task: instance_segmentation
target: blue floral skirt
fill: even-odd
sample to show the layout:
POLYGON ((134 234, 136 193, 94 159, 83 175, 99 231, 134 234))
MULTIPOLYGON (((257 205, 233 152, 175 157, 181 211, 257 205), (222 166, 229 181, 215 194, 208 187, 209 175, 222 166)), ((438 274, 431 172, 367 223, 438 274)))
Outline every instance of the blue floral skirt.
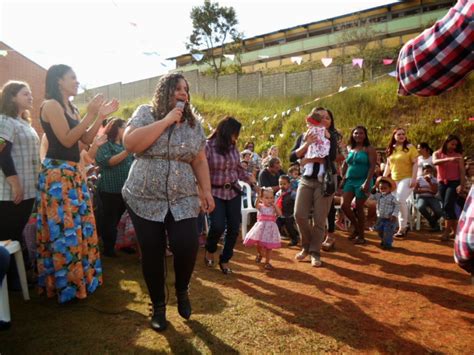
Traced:
POLYGON ((86 184, 78 168, 78 164, 74 162, 45 158, 39 176, 37 202, 37 248, 38 284, 40 293, 46 292, 48 297, 58 296, 59 303, 63 303, 76 298, 82 299, 87 297, 87 293, 93 293, 102 282, 102 267, 100 257, 94 216, 89 192, 86 184))

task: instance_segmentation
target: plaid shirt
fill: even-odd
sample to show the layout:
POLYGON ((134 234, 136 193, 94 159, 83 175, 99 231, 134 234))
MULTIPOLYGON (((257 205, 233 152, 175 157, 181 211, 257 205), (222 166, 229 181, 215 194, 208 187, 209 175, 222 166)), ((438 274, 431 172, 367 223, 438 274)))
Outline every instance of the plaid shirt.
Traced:
POLYGON ((206 155, 210 171, 210 175, 212 188, 212 196, 225 200, 229 200, 232 199, 238 195, 239 186, 238 181, 239 179, 249 183, 250 174, 246 172, 240 163, 240 155, 236 147, 232 146, 227 154, 223 155, 217 152, 216 139, 209 139, 206 144, 206 155), (228 189, 224 189, 223 185, 227 183, 234 184, 235 188, 228 189))
POLYGON ((377 217, 382 218, 390 218, 393 216, 397 217, 399 212, 399 203, 395 196, 396 195, 390 194, 392 193, 382 194, 378 192, 374 195, 371 196, 371 198, 377 201, 376 211, 377 213, 377 217))
POLYGON ((474 274, 474 202, 473 204, 474 196, 474 187, 471 187, 470 191, 465 203, 464 208, 458 223, 458 227, 455 240, 454 257, 455 260, 458 265, 470 273, 474 274))
POLYGON ((103 192, 120 194, 123 186, 127 178, 133 160, 133 156, 129 155, 117 165, 111 166, 109 164, 109 159, 125 150, 123 145, 108 141, 104 144, 100 146, 97 152, 96 159, 97 164, 101 167, 101 171, 98 183, 98 190, 103 192))
POLYGON ((408 41, 400 51, 397 66, 397 78, 399 82, 399 95, 405 95, 412 94, 422 96, 438 95, 457 85, 474 67, 474 29, 473 20, 474 2, 470 0, 458 0, 455 6, 450 9, 446 16, 412 40, 408 41))
MULTIPOLYGON (((36 194, 36 187, 40 165, 39 158, 39 138, 36 132, 28 122, 20 118, 12 118, 4 115, 0 115, 0 137, 12 143, 11 157, 13 161, 19 178, 24 191, 24 199, 28 199, 35 198, 36 194)), ((0 201, 13 201, 13 196, 11 186, 6 180, 5 175, 0 170, 0 201)))

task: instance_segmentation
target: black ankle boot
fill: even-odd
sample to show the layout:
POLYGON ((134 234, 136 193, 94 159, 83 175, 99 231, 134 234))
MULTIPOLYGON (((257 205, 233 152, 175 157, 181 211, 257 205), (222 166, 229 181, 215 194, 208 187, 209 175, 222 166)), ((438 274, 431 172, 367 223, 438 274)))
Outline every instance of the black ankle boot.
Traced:
POLYGON ((188 291, 181 291, 176 294, 177 298, 178 312, 180 316, 187 320, 190 318, 192 311, 190 301, 188 295, 188 291))
POLYGON ((166 313, 166 305, 164 304, 158 304, 156 305, 152 305, 153 309, 151 321, 151 328, 158 332, 163 331, 167 328, 166 313))

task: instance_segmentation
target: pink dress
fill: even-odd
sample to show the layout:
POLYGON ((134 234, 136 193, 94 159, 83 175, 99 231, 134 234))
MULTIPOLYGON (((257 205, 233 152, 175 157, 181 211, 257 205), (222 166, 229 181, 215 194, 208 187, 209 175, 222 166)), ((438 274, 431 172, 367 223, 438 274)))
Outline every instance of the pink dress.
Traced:
POLYGON ((273 249, 280 248, 281 246, 280 234, 276 222, 276 218, 273 206, 269 207, 265 207, 263 204, 258 207, 257 217, 257 221, 245 236, 243 243, 246 246, 260 245, 262 247, 269 249, 273 249))

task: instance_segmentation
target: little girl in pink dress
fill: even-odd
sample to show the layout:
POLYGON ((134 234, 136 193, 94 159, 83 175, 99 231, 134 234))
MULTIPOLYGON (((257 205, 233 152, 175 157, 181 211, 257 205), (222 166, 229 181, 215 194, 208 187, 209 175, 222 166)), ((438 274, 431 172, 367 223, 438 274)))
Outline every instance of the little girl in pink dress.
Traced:
MULTIPOLYGON (((326 130, 325 126, 321 123, 321 118, 318 113, 319 109, 314 109, 311 113, 306 119, 307 125, 310 132, 314 134, 317 138, 316 142, 310 144, 304 158, 310 159, 313 158, 324 158, 329 155, 330 147, 330 141, 326 135, 326 130)), ((312 176, 313 174, 314 162, 309 162, 304 165, 303 176, 312 176)), ((319 169, 317 174, 319 182, 322 181, 325 170, 325 164, 319 164, 319 169)))
POLYGON ((281 215, 281 211, 275 202, 272 188, 262 188, 259 197, 256 202, 257 214, 257 221, 253 227, 249 231, 246 235, 243 242, 244 246, 251 246, 256 245, 257 251, 256 262, 260 263, 264 255, 265 257, 265 269, 270 270, 274 268, 270 263, 270 254, 272 249, 280 248, 281 244, 279 229, 276 223, 276 217, 281 215))

